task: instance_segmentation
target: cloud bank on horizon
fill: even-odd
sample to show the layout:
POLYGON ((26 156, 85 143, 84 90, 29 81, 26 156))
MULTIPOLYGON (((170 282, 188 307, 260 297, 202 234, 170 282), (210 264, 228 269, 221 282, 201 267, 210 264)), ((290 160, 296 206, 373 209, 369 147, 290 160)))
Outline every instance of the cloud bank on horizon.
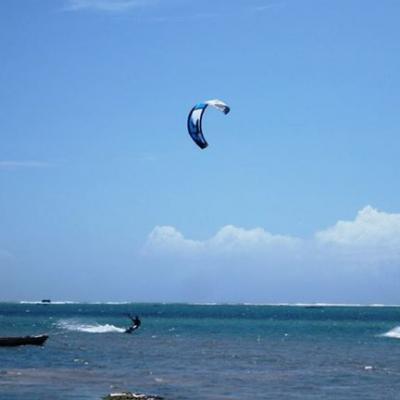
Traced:
POLYGON ((202 241, 198 241, 185 238, 183 234, 171 226, 156 226, 149 235, 145 246, 147 252, 166 253, 178 255, 201 253, 229 254, 233 252, 236 254, 249 252, 267 253, 275 249, 280 249, 285 252, 290 251, 297 251, 305 246, 326 247, 331 247, 338 251, 342 250, 349 254, 352 250, 358 253, 361 248, 369 252, 373 249, 383 259, 387 258, 389 254, 393 257, 400 257, 400 214, 392 214, 379 211, 369 205, 360 210, 353 221, 339 221, 331 227, 315 233, 313 239, 306 239, 285 235, 273 234, 262 228, 246 229, 229 225, 222 227, 212 238, 202 241))
POLYGON ((181 285, 180 290, 188 289, 188 293, 196 292, 200 295, 203 288, 207 298, 214 297, 218 301, 228 298, 238 301, 257 301, 264 302, 270 299, 279 299, 283 302, 309 301, 377 303, 384 302, 398 303, 400 252, 400 214, 393 214, 380 211, 370 206, 366 206, 358 212, 353 221, 339 221, 334 225, 316 233, 310 238, 303 238, 273 234, 262 228, 244 229, 230 225, 222 227, 214 236, 204 241, 188 239, 173 226, 156 226, 149 235, 144 250, 144 258, 155 260, 176 273, 175 277, 186 277, 186 279, 171 281, 171 285, 181 285))

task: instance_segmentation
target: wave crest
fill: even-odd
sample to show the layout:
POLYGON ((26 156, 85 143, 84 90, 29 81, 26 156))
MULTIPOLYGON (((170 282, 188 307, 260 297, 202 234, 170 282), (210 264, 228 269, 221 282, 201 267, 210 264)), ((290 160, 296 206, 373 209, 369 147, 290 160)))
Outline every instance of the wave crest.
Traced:
POLYGON ((400 326, 398 326, 383 334, 382 336, 390 338, 400 339, 400 326))

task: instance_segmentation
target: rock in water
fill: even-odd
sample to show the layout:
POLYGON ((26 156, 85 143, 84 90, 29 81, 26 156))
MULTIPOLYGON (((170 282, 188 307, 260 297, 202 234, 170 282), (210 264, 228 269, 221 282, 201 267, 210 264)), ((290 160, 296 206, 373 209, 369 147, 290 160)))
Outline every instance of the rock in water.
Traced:
POLYGON ((154 395, 137 394, 129 392, 124 392, 120 393, 112 393, 102 399, 107 400, 163 400, 163 397, 158 396, 154 395))

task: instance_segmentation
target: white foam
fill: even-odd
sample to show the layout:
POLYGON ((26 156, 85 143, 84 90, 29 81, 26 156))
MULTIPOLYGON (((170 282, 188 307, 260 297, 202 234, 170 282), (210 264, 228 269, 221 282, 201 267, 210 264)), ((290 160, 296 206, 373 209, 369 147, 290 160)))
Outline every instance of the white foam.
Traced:
POLYGON ((121 333, 126 332, 124 328, 117 327, 111 324, 103 324, 105 325, 97 324, 92 324, 82 323, 75 321, 59 321, 57 324, 58 327, 71 331, 83 332, 90 333, 121 333))
POLYGON ((382 335, 384 337, 399 339, 400 339, 400 326, 398 326, 394 328, 387 332, 382 335))
POLYGON ((18 303, 23 304, 43 304, 47 305, 56 304, 60 305, 65 304, 79 304, 79 303, 72 301, 52 301, 48 302, 38 301, 21 301, 18 303))
MULTIPOLYGON (((238 305, 251 306, 274 306, 297 307, 312 306, 335 307, 400 307, 400 304, 360 303, 326 303, 322 302, 306 303, 270 303, 236 302, 232 303, 228 302, 185 302, 179 303, 157 302, 155 303, 142 303, 145 304, 150 304, 171 305, 178 304, 185 305, 218 306, 224 305, 225 306, 234 306, 238 305)), ((51 301, 51 303, 44 303, 41 301, 17 301, 14 303, 24 304, 74 304, 78 305, 82 304, 95 305, 117 305, 138 304, 130 301, 94 301, 90 302, 74 301, 51 301)), ((13 303, 15 302, 0 302, 1 303, 13 303)))
POLYGON ((323 307, 382 307, 400 307, 400 304, 385 304, 353 303, 326 303, 322 302, 306 303, 257 303, 250 302, 229 303, 209 303, 205 302, 201 303, 190 303, 181 303, 191 305, 216 306, 222 306, 220 305, 229 306, 264 306, 268 306, 299 307, 310 307, 314 306, 323 307))

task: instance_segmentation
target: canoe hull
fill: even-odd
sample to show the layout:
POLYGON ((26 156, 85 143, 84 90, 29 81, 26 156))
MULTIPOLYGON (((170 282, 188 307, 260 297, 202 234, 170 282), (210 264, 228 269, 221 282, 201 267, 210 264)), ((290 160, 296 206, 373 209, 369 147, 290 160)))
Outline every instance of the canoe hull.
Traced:
POLYGON ((37 336, 13 337, 0 337, 0 347, 11 347, 25 345, 38 345, 40 346, 44 344, 48 337, 47 335, 39 335, 37 336))

